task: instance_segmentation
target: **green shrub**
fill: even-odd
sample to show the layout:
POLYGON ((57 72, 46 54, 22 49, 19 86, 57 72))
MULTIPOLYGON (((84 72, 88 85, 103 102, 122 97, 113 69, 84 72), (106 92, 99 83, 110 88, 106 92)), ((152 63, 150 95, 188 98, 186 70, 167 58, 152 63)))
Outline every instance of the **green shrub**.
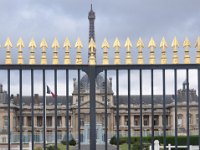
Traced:
POLYGON ((72 138, 69 142, 69 145, 74 146, 76 145, 76 143, 75 139, 72 138))
POLYGON ((37 147, 33 150, 42 150, 42 147, 37 147))
POLYGON ((61 141, 62 144, 65 145, 68 143, 65 141, 61 141))
MULTIPOLYGON (((46 148, 48 149, 46 150, 55 150, 55 146, 50 146, 46 148)), ((60 150, 58 147, 57 150, 60 150)))

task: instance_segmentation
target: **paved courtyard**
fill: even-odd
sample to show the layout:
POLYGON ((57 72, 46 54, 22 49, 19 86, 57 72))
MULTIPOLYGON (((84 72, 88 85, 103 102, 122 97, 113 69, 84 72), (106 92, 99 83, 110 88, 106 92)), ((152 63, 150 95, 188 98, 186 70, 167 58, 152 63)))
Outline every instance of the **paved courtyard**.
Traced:
MULTIPOLYGON (((105 145, 96 145, 96 150, 105 150, 105 145)), ((89 147, 91 146, 87 145, 81 145, 81 150, 90 150, 89 147)), ((115 150, 117 149, 113 146, 108 144, 108 150, 115 150)), ((78 147, 75 148, 71 150, 78 150, 78 147)))

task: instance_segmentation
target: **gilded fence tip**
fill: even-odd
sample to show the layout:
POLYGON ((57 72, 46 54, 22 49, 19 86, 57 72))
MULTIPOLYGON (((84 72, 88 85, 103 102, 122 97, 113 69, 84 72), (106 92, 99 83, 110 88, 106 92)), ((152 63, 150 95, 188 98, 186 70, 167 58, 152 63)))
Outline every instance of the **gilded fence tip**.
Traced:
POLYGON ((34 52, 35 47, 36 49, 36 44, 33 38, 32 38, 30 42, 28 47, 30 48, 30 55, 29 60, 29 64, 36 64, 36 62, 34 52))
POLYGON ((161 62, 161 64, 167 64, 166 50, 166 49, 168 46, 166 42, 164 37, 163 37, 160 44, 160 48, 162 49, 161 62))
POLYGON ((58 48, 60 48, 59 42, 58 42, 57 38, 55 38, 52 44, 53 52, 52 64, 59 64, 58 53, 58 48))
POLYGON ((12 44, 10 40, 10 38, 7 38, 5 43, 4 46, 6 49, 6 55, 5 64, 12 64, 12 60, 10 52, 11 47, 12 49, 12 44))
POLYGON ((91 40, 90 40, 88 48, 90 49, 89 61, 89 65, 95 65, 96 64, 95 53, 96 45, 92 37, 91 40))
POLYGON ((119 48, 121 48, 121 46, 120 42, 118 38, 117 37, 113 45, 113 47, 114 47, 116 51, 115 50, 114 64, 120 64, 120 55, 119 48))
POLYGON ((70 64, 71 62, 70 58, 70 54, 69 50, 71 47, 71 46, 70 42, 68 38, 66 38, 64 42, 63 48, 64 46, 65 50, 65 55, 64 60, 64 64, 70 64))
POLYGON ((172 64, 178 64, 179 63, 178 60, 178 53, 179 43, 176 37, 175 36, 172 42, 172 45, 171 45, 173 49, 173 53, 172 64))
POLYGON ((189 47, 191 47, 191 46, 190 42, 188 38, 186 38, 183 44, 183 46, 185 49, 184 62, 184 64, 190 64, 190 60, 189 51, 189 47))
POLYGON ((138 58, 136 59, 138 59, 137 63, 140 64, 144 64, 143 55, 142 49, 144 48, 144 44, 141 38, 139 38, 139 40, 137 42, 136 46, 138 49, 138 58))
POLYGON ((23 53, 24 43, 22 39, 23 38, 19 38, 18 43, 17 41, 17 46, 15 46, 19 49, 18 52, 18 64, 24 64, 23 53))
POLYGON ((197 48, 196 61, 197 64, 200 64, 200 37, 198 37, 195 45, 195 48, 197 48))
POLYGON ((102 63, 106 65, 109 64, 108 51, 106 50, 110 48, 108 47, 110 47, 108 42, 106 38, 105 38, 102 44, 103 54, 103 62, 102 63))
POLYGON ((156 44, 153 38, 151 38, 148 45, 148 48, 150 48, 150 55, 149 60, 149 64, 155 64, 156 62, 154 52, 155 47, 156 49, 156 44))
POLYGON ((45 39, 43 39, 40 44, 40 48, 42 49, 41 64, 47 64, 46 50, 48 47, 47 43, 45 39))
POLYGON ((124 63, 128 64, 132 64, 131 50, 130 49, 132 48, 132 44, 130 39, 128 37, 125 44, 125 48, 127 49, 126 54, 126 62, 124 63))
POLYGON ((75 48, 77 48, 76 62, 76 64, 82 64, 82 59, 81 52, 81 48, 83 48, 83 45, 80 39, 81 38, 78 38, 76 44, 75 43, 75 48))

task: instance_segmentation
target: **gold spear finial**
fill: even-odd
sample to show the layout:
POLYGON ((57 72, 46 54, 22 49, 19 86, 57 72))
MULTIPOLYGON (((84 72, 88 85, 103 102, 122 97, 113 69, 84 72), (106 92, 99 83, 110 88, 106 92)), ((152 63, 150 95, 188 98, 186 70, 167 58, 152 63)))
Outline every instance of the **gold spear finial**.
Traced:
POLYGON ((76 64, 82 64, 81 50, 81 48, 83 48, 82 42, 81 42, 80 38, 78 38, 76 44, 75 43, 75 48, 77 48, 77 53, 76 60, 76 64))
POLYGON ((58 42, 57 38, 54 38, 54 40, 52 44, 52 48, 54 49, 53 53, 52 64, 59 64, 58 55, 58 48, 60 48, 60 46, 58 42))
POLYGON ((178 64, 178 51, 179 43, 176 37, 175 36, 172 42, 172 45, 171 45, 174 50, 173 51, 173 58, 172 63, 174 64, 178 64))
POLYGON ((164 37, 163 37, 160 44, 160 47, 162 50, 161 60, 161 64, 167 64, 166 50, 167 46, 168 47, 164 37))
POLYGON ((156 46, 155 42, 153 38, 151 38, 148 45, 148 48, 150 48, 150 55, 149 60, 149 64, 155 64, 156 62, 154 52, 154 48, 155 50, 156 46))
POLYGON ((126 50, 127 48, 126 57, 126 64, 132 64, 132 60, 131 53, 130 49, 132 48, 132 44, 129 38, 127 38, 125 45, 126 50))
POLYGON ((10 52, 11 47, 12 49, 12 44, 9 38, 7 38, 7 39, 4 46, 6 49, 6 55, 5 64, 12 64, 12 60, 10 52))
POLYGON ((136 46, 139 50, 138 51, 138 62, 136 63, 140 64, 144 64, 143 56, 142 52, 143 54, 142 49, 144 48, 144 44, 141 38, 140 37, 136 45, 136 46))
POLYGON ((114 60, 114 64, 120 64, 120 55, 119 48, 121 48, 121 46, 120 42, 118 38, 117 37, 113 45, 113 47, 116 49, 115 54, 114 60))
POLYGON ((92 37, 89 43, 90 54, 89 61, 90 66, 91 65, 95 65, 96 64, 95 55, 94 57, 95 53, 94 50, 96 47, 96 45, 93 39, 92 37))
POLYGON ((189 47, 191 47, 191 46, 190 42, 188 38, 186 38, 183 44, 183 46, 185 49, 184 63, 185 64, 190 64, 190 60, 189 51, 189 47))
POLYGON ((34 50, 36 48, 36 44, 33 38, 32 38, 29 44, 30 52, 29 64, 35 64, 36 63, 35 59, 34 50))
POLYGON ((103 64, 109 64, 108 51, 106 50, 110 48, 108 47, 110 47, 108 42, 106 38, 105 38, 102 44, 102 49, 104 50, 103 55, 103 64))
POLYGON ((195 48, 197 48, 196 63, 199 64, 200 64, 200 37, 198 37, 195 45, 195 48))
POLYGON ((69 52, 70 54, 69 50, 71 47, 71 46, 70 42, 68 38, 66 38, 63 46, 65 49, 65 55, 64 60, 64 64, 70 64, 71 63, 70 59, 70 55, 69 52))
POLYGON ((45 39, 44 38, 41 42, 40 47, 42 50, 41 63, 42 64, 47 64, 46 51, 46 50, 48 47, 47 43, 45 39))
POLYGON ((18 43, 17 41, 17 46, 15 47, 19 48, 18 55, 18 64, 24 64, 23 55, 23 50, 22 50, 24 47, 24 43, 22 39, 23 38, 19 38, 18 43))

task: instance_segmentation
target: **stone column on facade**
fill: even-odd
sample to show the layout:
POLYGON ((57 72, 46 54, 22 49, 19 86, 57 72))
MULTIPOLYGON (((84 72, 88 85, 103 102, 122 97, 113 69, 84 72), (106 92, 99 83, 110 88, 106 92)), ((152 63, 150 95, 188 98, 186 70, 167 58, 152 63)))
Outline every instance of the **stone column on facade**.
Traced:
POLYGON ((27 116, 24 116, 23 122, 23 126, 27 126, 27 116))
POLYGON ((152 115, 149 115, 149 125, 147 126, 151 127, 152 123, 152 115))
POLYGON ((115 119, 113 110, 111 110, 111 128, 107 130, 110 132, 110 131, 114 131, 114 124, 115 120, 113 119, 115 119))
POLYGON ((38 117, 34 116, 34 127, 38 126, 37 125, 37 118, 38 117))
POLYGON ((54 129, 55 125, 55 116, 52 116, 52 126, 54 129))
POLYGON ((66 120, 64 115, 62 115, 62 128, 65 128, 66 124, 66 120))
POLYGON ((131 127, 135 126, 134 125, 134 115, 132 113, 131 118, 131 127))
POLYGON ((14 121, 13 116, 14 118, 14 114, 11 110, 10 117, 10 127, 11 133, 13 131, 13 127, 14 121))
POLYGON ((162 127, 163 126, 162 121, 163 117, 162 119, 162 115, 159 115, 159 127, 162 127))
POLYGON ((120 122, 121 120, 120 125, 123 126, 124 126, 125 116, 123 115, 120 116, 120 122))

